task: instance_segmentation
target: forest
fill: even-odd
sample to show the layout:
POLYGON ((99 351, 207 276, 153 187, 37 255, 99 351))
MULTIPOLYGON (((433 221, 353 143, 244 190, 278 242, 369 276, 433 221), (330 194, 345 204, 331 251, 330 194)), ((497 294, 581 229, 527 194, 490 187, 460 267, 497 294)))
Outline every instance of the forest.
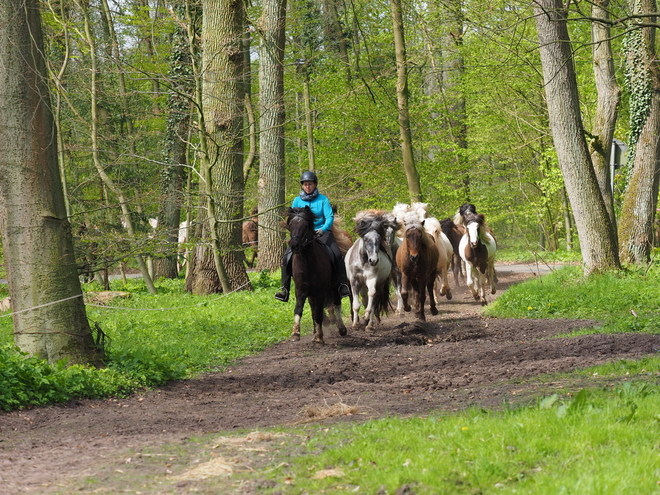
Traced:
MULTIPOLYGON (((463 202, 476 203, 504 247, 519 247, 536 252, 563 250, 581 252, 586 272, 621 267, 621 262, 643 264, 650 260, 658 191, 660 74, 656 58, 656 10, 653 2, 503 2, 431 2, 311 0, 244 2, 53 0, 39 3, 43 69, 38 82, 48 94, 48 111, 55 127, 48 144, 56 157, 66 215, 74 241, 78 273, 130 267, 140 270, 150 291, 156 291, 151 278, 180 276, 182 250, 187 253, 186 290, 198 295, 249 287, 240 225, 258 211, 259 252, 256 269, 276 270, 286 243, 281 214, 298 192, 300 173, 312 169, 319 175, 319 189, 331 199, 349 232, 354 213, 367 208, 391 209, 396 202, 425 201, 436 218, 452 216, 463 202), (186 225, 187 241, 179 243, 180 225, 186 225)), ((8 279, 12 262, 20 264, 10 236, 15 218, 9 211, 31 196, 11 188, 13 175, 8 173, 1 190, 4 202, 3 243, 8 279)), ((17 23, 7 22, 1 33, 8 47, 17 23)), ((15 142, 8 125, 2 141, 15 142)), ((13 145, 5 144, 5 151, 15 156, 13 145)))

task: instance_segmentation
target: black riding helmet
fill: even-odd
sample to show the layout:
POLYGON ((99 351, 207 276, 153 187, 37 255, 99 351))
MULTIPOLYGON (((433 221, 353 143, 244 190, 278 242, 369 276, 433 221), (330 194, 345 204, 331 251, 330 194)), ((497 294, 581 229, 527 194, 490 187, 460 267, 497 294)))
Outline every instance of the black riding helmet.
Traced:
POLYGON ((314 172, 310 171, 306 171, 301 175, 300 182, 301 184, 306 181, 312 181, 316 184, 318 184, 318 180, 317 176, 314 172))

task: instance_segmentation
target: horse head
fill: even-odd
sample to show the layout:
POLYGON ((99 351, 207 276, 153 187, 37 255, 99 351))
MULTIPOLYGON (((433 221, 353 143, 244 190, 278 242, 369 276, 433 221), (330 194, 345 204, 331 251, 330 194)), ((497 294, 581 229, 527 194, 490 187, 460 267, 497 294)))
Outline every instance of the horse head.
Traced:
POLYGON ((315 215, 307 205, 303 208, 289 208, 287 214, 287 228, 290 232, 289 246, 294 254, 300 253, 308 244, 314 240, 314 225, 315 215))
POLYGON ((468 212, 465 216, 465 224, 466 230, 471 248, 476 248, 481 241, 481 235, 484 223, 484 214, 475 214, 468 212))

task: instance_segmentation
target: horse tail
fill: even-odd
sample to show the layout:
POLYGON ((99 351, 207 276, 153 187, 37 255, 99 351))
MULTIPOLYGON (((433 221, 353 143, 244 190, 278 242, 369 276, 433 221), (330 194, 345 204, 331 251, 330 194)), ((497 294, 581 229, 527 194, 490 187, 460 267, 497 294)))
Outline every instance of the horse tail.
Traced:
POLYGON ((330 230, 335 238, 341 254, 343 258, 353 244, 353 242, 348 233, 348 232, 335 225, 334 222, 330 230))
POLYGON ((383 284, 377 287, 373 302, 373 313, 374 317, 378 317, 389 314, 393 309, 393 307, 390 298, 391 277, 388 277, 383 284))

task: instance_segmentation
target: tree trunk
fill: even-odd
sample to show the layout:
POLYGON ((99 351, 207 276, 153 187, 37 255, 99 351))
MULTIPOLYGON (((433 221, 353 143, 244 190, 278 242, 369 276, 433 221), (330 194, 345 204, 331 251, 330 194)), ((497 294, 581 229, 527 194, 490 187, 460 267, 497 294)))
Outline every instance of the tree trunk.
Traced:
MULTIPOLYGON (((614 62, 610 40, 610 30, 607 24, 592 21, 591 27, 593 47, 592 52, 594 76, 598 95, 596 113, 594 118, 593 137, 589 142, 589 148, 592 161, 603 199, 616 235, 616 220, 614 209, 613 193, 611 188, 610 157, 620 99, 620 90, 615 77, 614 62)), ((609 0, 597 0, 592 6, 592 18, 609 19, 609 0)))
POLYGON ((566 13, 560 0, 537 0, 534 7, 545 86, 549 122, 559 163, 564 179, 571 207, 574 213, 586 273, 620 267, 614 230, 604 203, 590 157, 581 119, 576 79, 566 21, 566 13))
POLYGON ((283 66, 286 0, 264 0, 260 25, 262 29, 261 36, 259 74, 260 141, 259 198, 258 203, 259 219, 258 226, 259 254, 257 265, 259 270, 269 269, 274 270, 279 268, 284 249, 284 234, 279 225, 282 219, 282 207, 284 203, 285 172, 284 151, 284 121, 285 117, 283 75, 283 66))
POLYGON ((402 156, 404 170, 406 174, 411 202, 418 202, 423 200, 419 174, 415 166, 410 122, 408 97, 407 59, 401 5, 400 0, 390 0, 391 9, 397 70, 397 82, 396 87, 402 156))
MULTIPOLYGON (((619 228, 620 255, 623 262, 628 263, 644 264, 649 261, 653 238, 653 224, 657 203, 660 168, 660 82, 660 69, 657 59, 655 47, 655 27, 645 27, 629 33, 627 60, 628 81, 631 81, 630 114, 631 125, 628 162, 629 166, 629 180, 624 197, 619 228)), ((657 11, 656 2, 652 0, 645 0, 640 3, 634 2, 639 6, 639 10, 631 10, 636 14, 647 15, 657 11)), ((655 22, 655 17, 645 18, 641 22, 650 23, 655 22)))
MULTIPOLYGON (((172 90, 168 99, 168 113, 165 143, 165 153, 161 187, 162 199, 158 219, 158 230, 162 235, 164 243, 164 256, 155 259, 155 277, 175 278, 178 276, 177 261, 178 231, 181 218, 181 207, 183 202, 184 172, 184 166, 187 162, 187 143, 189 131, 189 121, 191 113, 190 95, 194 94, 194 87, 191 82, 191 56, 186 32, 179 27, 175 33, 169 73, 172 90)), ((185 13, 182 6, 175 6, 179 11, 179 17, 185 19, 185 13)))
POLYGON ((0 65, 3 69, 0 81, 0 207, 0 227, 14 320, 14 342, 23 351, 53 363, 66 358, 69 364, 101 365, 101 358, 88 324, 77 271, 70 224, 67 219, 58 166, 55 129, 49 98, 40 15, 36 1, 0 0, 0 65))
POLYGON ((244 3, 240 0, 224 0, 219 2, 208 0, 203 3, 203 28, 202 49, 204 65, 203 78, 203 107, 208 135, 214 145, 207 150, 211 167, 212 187, 217 219, 216 230, 222 261, 232 290, 242 289, 250 286, 243 262, 244 258, 241 242, 244 185, 243 178, 243 120, 244 100, 242 39, 244 23, 244 3))

